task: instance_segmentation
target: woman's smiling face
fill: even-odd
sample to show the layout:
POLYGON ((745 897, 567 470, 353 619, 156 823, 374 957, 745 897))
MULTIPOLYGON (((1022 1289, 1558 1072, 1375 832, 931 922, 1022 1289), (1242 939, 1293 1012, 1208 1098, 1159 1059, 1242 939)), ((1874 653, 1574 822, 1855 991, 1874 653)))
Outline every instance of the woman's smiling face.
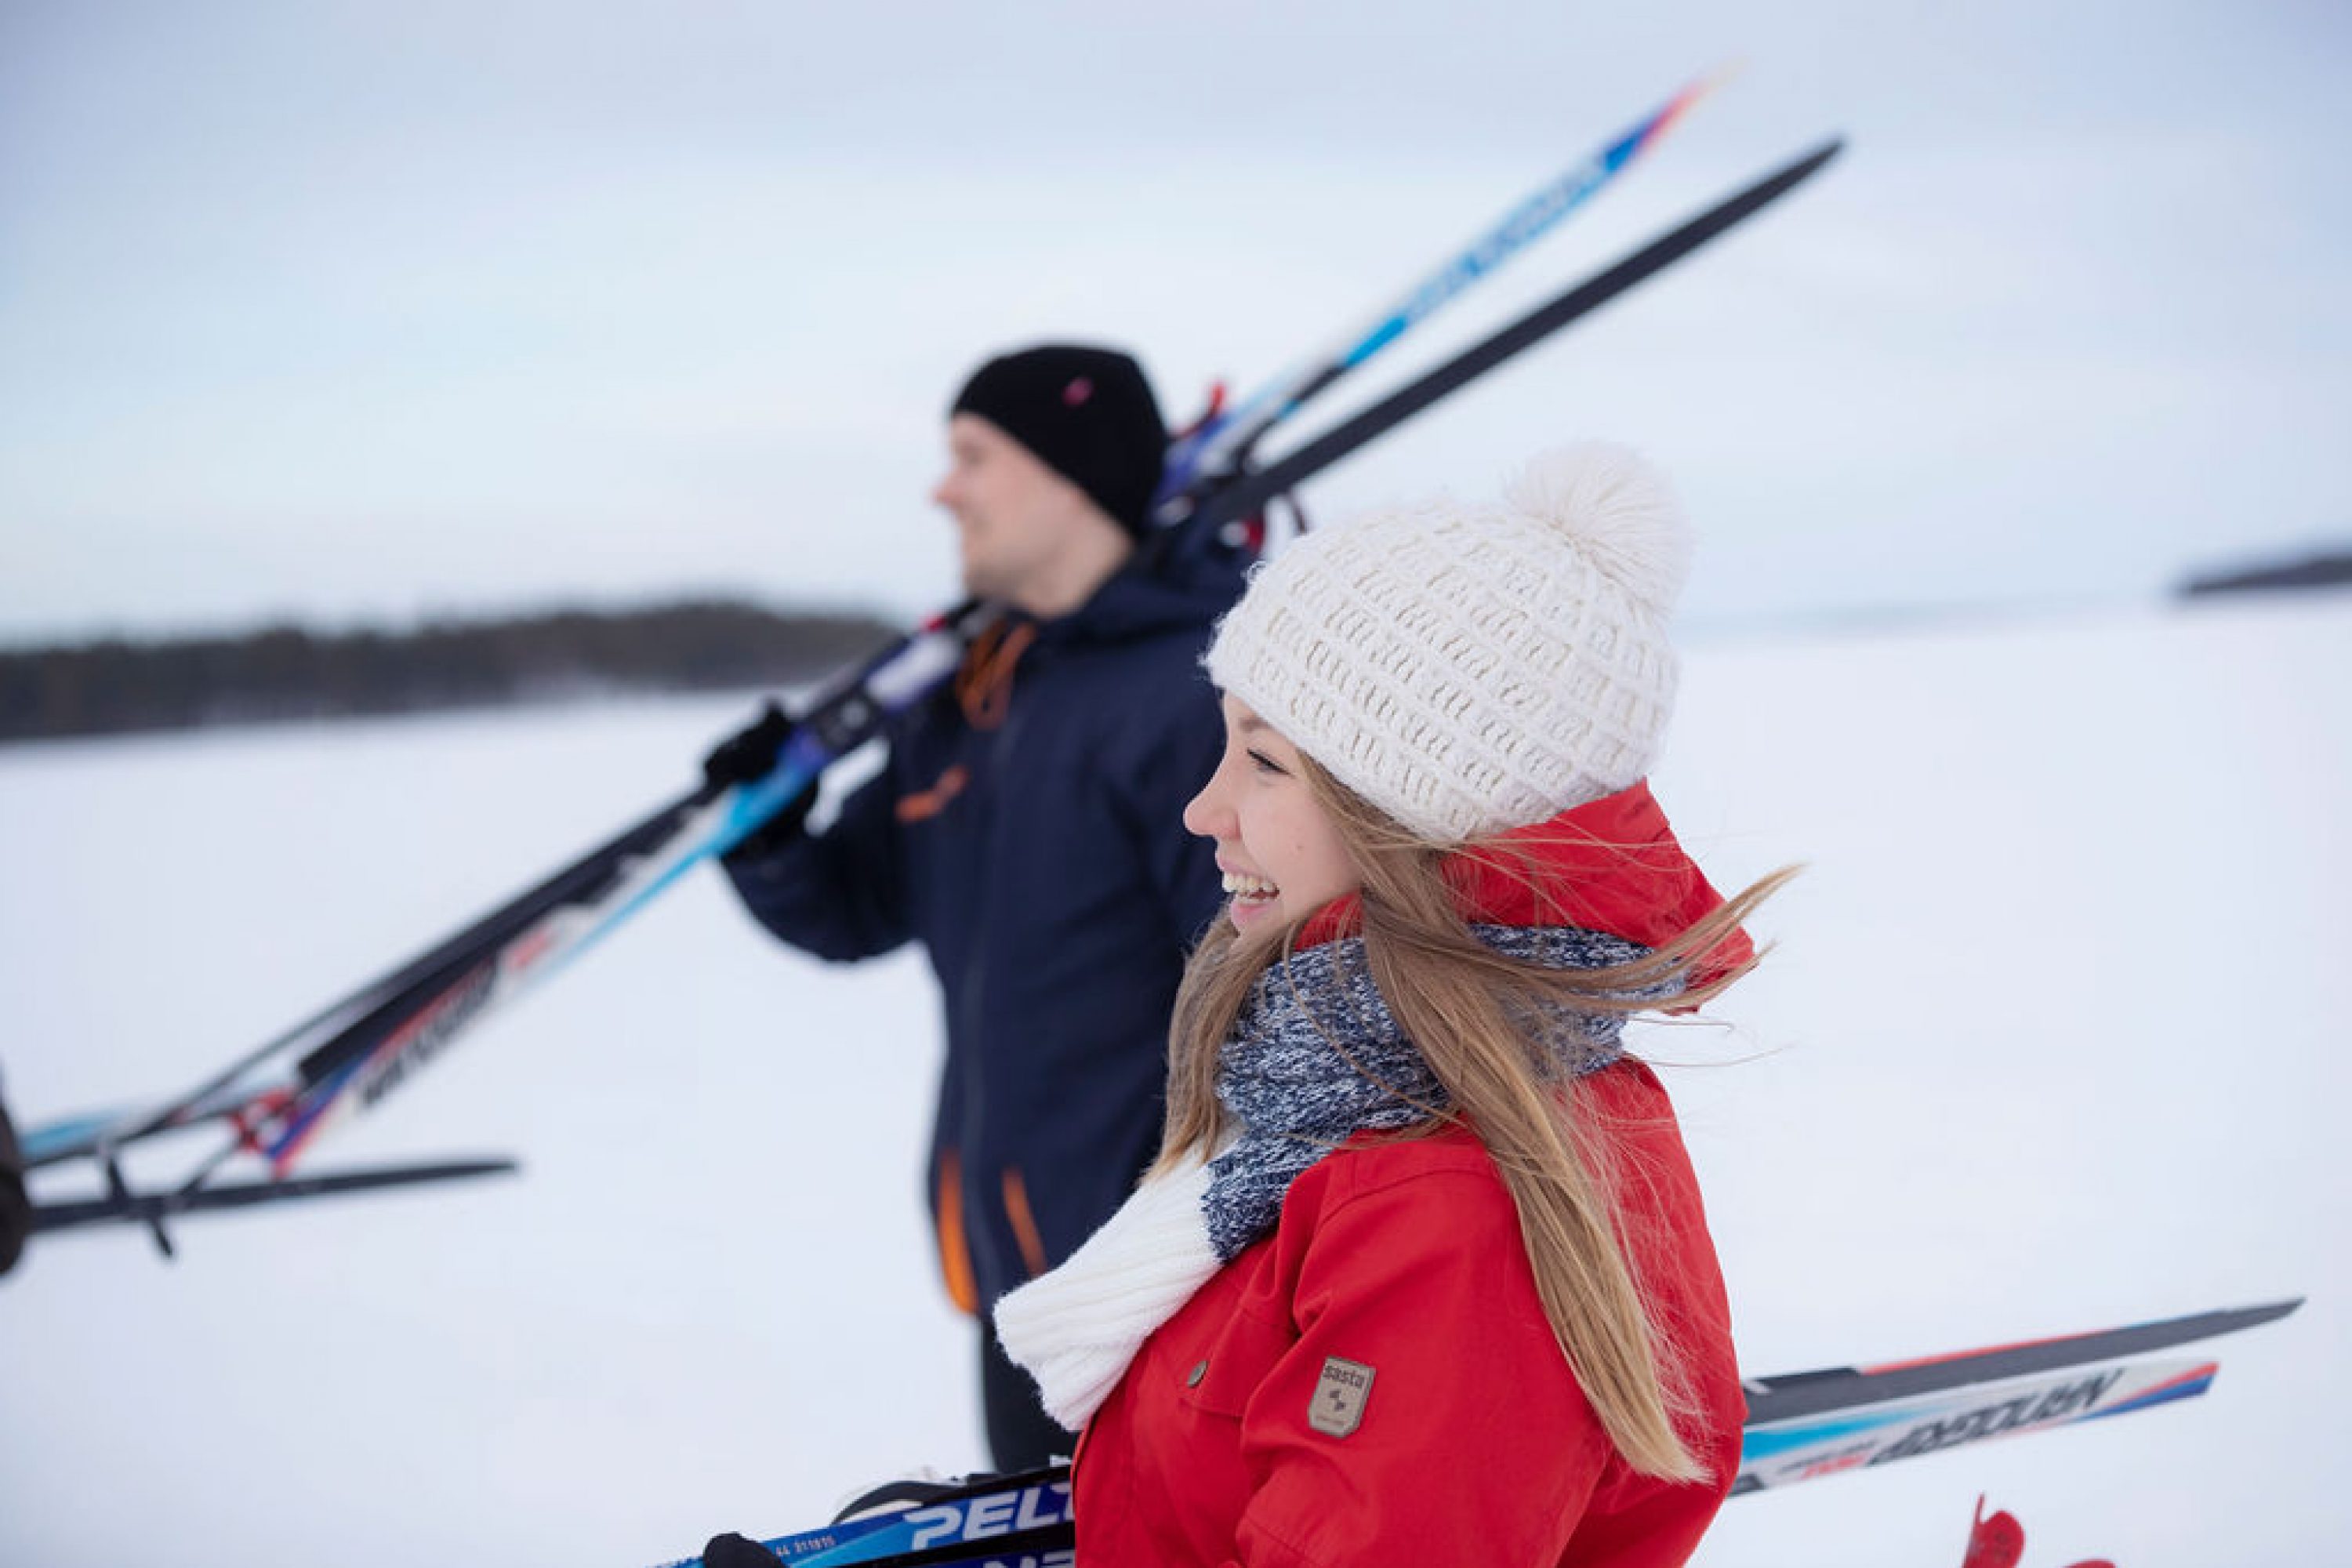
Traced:
POLYGON ((1301 756, 1294 746, 1238 700, 1229 695, 1222 699, 1227 742, 1216 771, 1183 811, 1183 825, 1193 834, 1214 841, 1234 922, 1241 931, 1278 931, 1359 888, 1360 875, 1341 844, 1336 829, 1301 773, 1301 756))

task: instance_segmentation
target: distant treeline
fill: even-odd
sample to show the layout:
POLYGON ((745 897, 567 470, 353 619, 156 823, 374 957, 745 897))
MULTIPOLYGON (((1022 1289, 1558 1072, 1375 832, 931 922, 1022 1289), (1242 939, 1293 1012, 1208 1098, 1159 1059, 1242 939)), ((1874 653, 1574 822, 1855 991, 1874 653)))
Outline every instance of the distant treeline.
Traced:
POLYGON ((2191 577, 2182 587, 2183 594, 2190 596, 2221 594, 2307 588, 2332 587, 2352 584, 2352 550, 2320 551, 2299 558, 2256 566, 2211 571, 2191 577))
POLYGON ((283 721, 571 700, 602 694, 790 686, 811 681, 878 648, 897 629, 878 618, 854 613, 777 613, 742 603, 710 600, 619 612, 565 611, 500 620, 431 623, 411 630, 320 634, 294 626, 275 626, 243 635, 167 641, 118 640, 0 651, 0 742, 220 724, 283 721))

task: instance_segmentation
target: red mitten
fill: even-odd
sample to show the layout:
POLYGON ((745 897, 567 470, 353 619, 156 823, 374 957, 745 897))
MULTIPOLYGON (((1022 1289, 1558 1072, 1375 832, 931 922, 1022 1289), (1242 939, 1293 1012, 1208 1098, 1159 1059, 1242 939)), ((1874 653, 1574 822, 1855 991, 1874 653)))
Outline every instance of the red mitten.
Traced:
POLYGON ((2007 1511, 1997 1511, 1989 1518, 1984 1513, 1985 1499, 1980 1495, 1962 1568, 2017 1568, 2024 1550, 2024 1533, 2019 1521, 2007 1511))

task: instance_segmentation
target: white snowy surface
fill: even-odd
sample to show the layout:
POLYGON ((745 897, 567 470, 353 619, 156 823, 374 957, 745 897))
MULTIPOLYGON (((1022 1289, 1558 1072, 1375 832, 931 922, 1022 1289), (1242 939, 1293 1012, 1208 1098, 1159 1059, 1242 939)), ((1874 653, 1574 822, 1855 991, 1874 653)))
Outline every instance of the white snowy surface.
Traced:
MULTIPOLYGON (((1719 1008, 1737 1027, 1654 1032, 1700 1163, 1751 1372, 1887 1359, 2307 1294, 2295 1318, 2214 1345, 2223 1370, 2207 1398, 2088 1427, 1984 1445, 1733 1502, 1701 1555, 1711 1565, 1955 1565, 1979 1491, 2025 1522, 2030 1568, 2104 1554, 2125 1567, 2325 1563, 2352 1536, 2337 1430, 2352 1393, 2342 1008, 2352 769, 2352 595, 1698 648, 1659 793, 1720 884, 1801 859, 1810 868, 1758 922, 1780 951, 1719 1008)), ((701 873, 318 1151, 314 1167, 491 1151, 520 1156, 520 1179, 184 1223, 175 1266, 132 1231, 42 1241, 0 1289, 0 1563, 17 1568, 166 1561, 178 1568, 486 1563, 626 1568, 689 1552, 715 1529, 781 1532, 880 1475, 979 1461, 968 1334, 936 1289, 917 1180, 938 1048, 929 977, 916 954, 833 971, 768 942, 701 873)), ((722 699, 0 750, 0 1061, 20 1123, 161 1092, 200 1077, 667 797, 749 702, 722 699)))

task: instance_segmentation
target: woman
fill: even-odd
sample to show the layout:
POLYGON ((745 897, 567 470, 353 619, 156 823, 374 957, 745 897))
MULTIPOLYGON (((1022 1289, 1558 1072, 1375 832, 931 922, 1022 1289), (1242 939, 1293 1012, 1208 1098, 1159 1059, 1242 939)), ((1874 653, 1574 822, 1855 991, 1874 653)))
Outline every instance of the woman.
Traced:
POLYGON ((1688 560, 1685 525, 1655 475, 1622 449, 1584 445, 1540 459, 1497 506, 1431 505, 1363 517, 1307 536, 1255 576, 1205 658, 1225 708, 1227 751, 1184 821, 1216 844, 1230 901, 1188 967, 1172 1030, 1168 1123, 1160 1158, 1129 1202, 1068 1262, 999 1301, 1000 1333, 1065 1426, 1084 1425, 1075 1481, 1081 1564, 1668 1564, 1686 1558, 1732 1483, 1743 1411, 1722 1287, 1693 1175, 1663 1089, 1617 1042, 1630 1014, 1696 1007, 1754 963, 1739 922, 1778 878, 1725 903, 1681 851, 1644 784, 1670 712, 1676 667, 1664 630, 1688 560))

